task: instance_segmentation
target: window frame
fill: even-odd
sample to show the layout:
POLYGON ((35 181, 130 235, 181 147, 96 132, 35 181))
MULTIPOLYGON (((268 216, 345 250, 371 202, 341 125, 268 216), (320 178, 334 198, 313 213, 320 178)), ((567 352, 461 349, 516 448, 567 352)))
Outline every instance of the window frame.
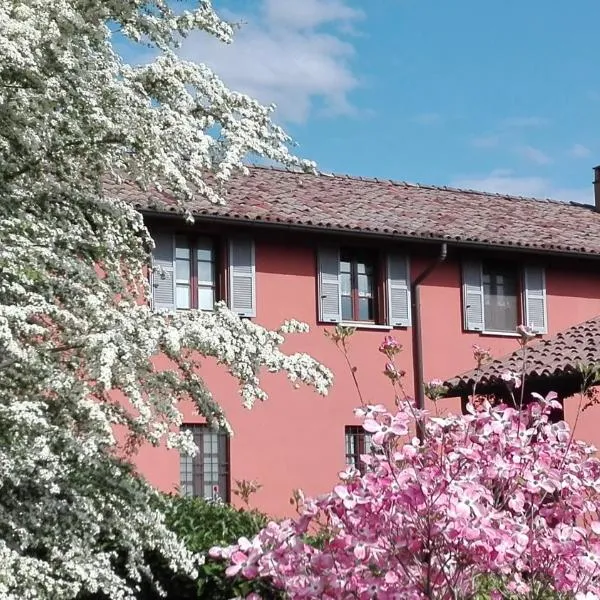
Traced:
POLYGON ((480 260, 481 265, 483 312, 483 325, 484 323, 483 333, 487 334, 504 335, 516 335, 516 329, 521 322, 522 324, 524 317, 524 296, 525 292, 524 285, 524 271, 523 266, 515 262, 498 259, 485 258, 480 260), (486 322, 486 296, 490 298, 490 294, 486 294, 486 285, 484 281, 484 276, 486 267, 497 265, 493 276, 497 276, 501 266, 510 267, 510 271, 514 271, 516 286, 516 321, 513 327, 505 330, 489 328, 486 322))
MULTIPOLYGON (((208 499, 204 493, 204 487, 206 482, 204 464, 205 450, 204 452, 205 433, 214 433, 217 437, 217 477, 218 497, 224 502, 229 503, 231 499, 231 472, 230 439, 225 432, 212 430, 207 424, 195 423, 181 424, 181 430, 191 430, 195 442, 198 447, 198 453, 193 457, 180 453, 179 470, 179 487, 181 495, 185 497, 199 497, 208 499), (186 487, 191 484, 192 488, 192 494, 185 493, 186 487), (191 479, 184 479, 184 470, 187 477, 191 465, 191 479), (221 480, 225 481, 224 486, 220 485, 221 480), (221 460, 222 455, 224 460, 221 460)), ((211 499, 215 498, 214 492, 211 499)))
POLYGON ((381 300, 384 296, 384 278, 382 272, 382 261, 378 253, 367 248, 345 247, 339 249, 340 295, 340 315, 343 322, 357 323, 375 325, 382 324, 385 319, 381 317, 386 313, 382 309, 381 300), (364 263, 365 271, 369 265, 372 271, 371 275, 372 279, 371 295, 373 319, 360 319, 360 301, 361 297, 358 283, 359 277, 358 267, 359 263, 364 263), (342 263, 350 263, 350 295, 342 293, 342 274, 347 274, 341 270, 342 263), (352 318, 343 317, 343 297, 351 297, 352 318))
POLYGON ((215 309, 200 308, 200 300, 204 297, 202 288, 210 288, 199 280, 199 262, 207 262, 198 257, 198 253, 210 243, 213 254, 213 277, 212 286, 214 302, 226 302, 230 309, 242 318, 255 318, 257 309, 257 291, 256 246, 254 237, 235 233, 212 232, 203 230, 185 231, 178 229, 149 225, 150 232, 155 244, 151 257, 152 265, 148 275, 152 293, 150 300, 150 307, 155 311, 202 310, 210 312, 215 309), (189 259, 189 281, 177 277, 178 253, 176 248, 185 248, 189 259), (183 286, 188 287, 189 308, 177 308, 177 291, 183 286), (156 269, 163 269, 164 276, 157 275, 156 269), (247 254, 244 263, 244 250, 247 254))
POLYGON ((546 281, 548 265, 542 262, 525 260, 527 258, 509 260, 504 257, 492 255, 481 258, 475 258, 465 254, 461 259, 462 273, 462 320, 464 332, 474 332, 483 335, 489 335, 513 337, 517 337, 516 327, 521 323, 530 328, 538 335, 544 335, 548 333, 548 293, 546 281), (514 328, 503 330, 492 329, 490 323, 485 320, 486 313, 483 274, 484 262, 488 272, 493 272, 490 268, 490 263, 496 263, 505 267, 509 266, 516 275, 517 293, 517 323, 514 328))
POLYGON ((175 271, 174 275, 175 281, 175 304, 176 310, 201 310, 209 312, 213 312, 215 303, 225 298, 222 282, 225 274, 225 264, 222 240, 212 235, 173 232, 175 271), (213 284, 214 298, 213 309, 203 308, 199 308, 199 295, 198 250, 202 247, 198 242, 203 239, 209 240, 212 246, 213 260, 211 261, 213 272, 213 284), (186 240, 189 253, 189 270, 190 274, 189 283, 189 308, 181 308, 177 306, 177 290, 179 285, 177 275, 177 260, 184 260, 177 257, 177 249, 181 247, 177 244, 181 240, 186 240))
MULTIPOLYGON (((396 328, 406 329, 412 326, 410 255, 406 248, 383 248, 357 244, 349 247, 331 243, 323 243, 318 245, 316 253, 316 267, 315 294, 318 324, 336 324, 358 328, 390 330, 396 328), (342 297, 348 298, 348 293, 342 294, 341 252, 347 255, 366 258, 373 267, 373 320, 348 320, 342 316, 342 297)), ((356 318, 356 308, 352 316, 356 318)))
POLYGON ((367 466, 360 459, 361 455, 369 454, 372 450, 373 443, 371 435, 360 425, 346 425, 344 428, 344 437, 345 461, 346 467, 353 466, 362 474, 366 473, 367 466), (354 451, 349 453, 348 449, 352 444, 354 451))

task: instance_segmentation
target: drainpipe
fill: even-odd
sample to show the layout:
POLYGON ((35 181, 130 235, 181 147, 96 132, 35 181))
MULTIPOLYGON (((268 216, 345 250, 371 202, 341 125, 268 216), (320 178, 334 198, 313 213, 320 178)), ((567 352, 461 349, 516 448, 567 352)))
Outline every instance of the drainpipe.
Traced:
MULTIPOLYGON (((425 406, 422 335, 420 307, 420 286, 424 281, 440 264, 446 260, 447 254, 447 245, 444 241, 441 246, 439 255, 436 260, 425 269, 411 284, 411 309, 412 331, 413 361, 413 368, 415 383, 415 394, 416 408, 421 411, 425 406)), ((417 424, 417 436, 422 442, 423 438, 423 430, 419 421, 417 424)))

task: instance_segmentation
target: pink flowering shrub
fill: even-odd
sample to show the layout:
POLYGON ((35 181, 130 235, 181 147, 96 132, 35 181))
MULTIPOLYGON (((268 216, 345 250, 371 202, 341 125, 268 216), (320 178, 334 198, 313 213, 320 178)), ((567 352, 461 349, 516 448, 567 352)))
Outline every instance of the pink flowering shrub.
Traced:
MULTIPOLYGON (((394 413, 379 405, 356 410, 375 445, 372 453, 362 457, 367 466, 363 476, 353 467, 340 474, 341 483, 323 497, 302 500, 298 519, 270 524, 251 540, 243 539, 233 547, 211 549, 211 556, 228 560, 227 574, 253 578, 266 578, 290 598, 455 599, 476 598, 481 582, 493 582, 490 598, 547 598, 549 593, 565 593, 565 597, 591 600, 600 596, 600 464, 591 446, 574 440, 566 422, 551 423, 549 413, 558 404, 552 394, 545 398, 538 396, 520 410, 502 405, 496 407, 484 401, 476 407, 469 405, 467 415, 439 417, 416 409, 409 399, 398 400, 394 413), (423 440, 411 437, 418 422, 423 432, 423 440), (308 539, 318 533, 320 544, 309 544, 308 539)), ((387 339, 381 350, 392 364, 399 347, 387 339)), ((443 384, 437 381, 430 384, 437 389, 443 384)))

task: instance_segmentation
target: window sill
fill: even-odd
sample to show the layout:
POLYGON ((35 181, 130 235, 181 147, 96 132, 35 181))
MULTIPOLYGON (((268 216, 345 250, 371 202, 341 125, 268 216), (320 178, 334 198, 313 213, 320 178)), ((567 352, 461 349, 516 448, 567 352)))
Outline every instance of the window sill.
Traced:
POLYGON ((347 327, 352 327, 358 329, 373 330, 391 331, 394 328, 390 325, 385 325, 366 322, 343 321, 338 323, 333 323, 331 324, 347 327))
POLYGON ((495 337, 518 338, 519 334, 515 332, 506 332, 498 331, 487 330, 483 331, 477 331, 478 334, 482 336, 495 337))
MULTIPOLYGON (((484 331, 477 332, 482 336, 495 337, 517 338, 521 337, 519 333, 507 332, 484 331)), ((536 337, 540 337, 544 334, 538 333, 535 334, 536 337)))

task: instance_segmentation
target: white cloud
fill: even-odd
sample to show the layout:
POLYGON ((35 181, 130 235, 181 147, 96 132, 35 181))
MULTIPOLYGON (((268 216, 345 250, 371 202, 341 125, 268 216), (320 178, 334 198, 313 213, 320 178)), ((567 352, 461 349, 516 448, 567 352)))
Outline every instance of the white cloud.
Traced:
POLYGON ((264 9, 267 20, 274 24, 295 29, 312 29, 329 22, 345 23, 361 18, 361 12, 349 6, 342 0, 306 0, 287 2, 280 0, 264 0, 264 9))
POLYGON ((536 116, 530 116, 526 117, 515 117, 507 118, 501 121, 501 126, 507 128, 537 128, 545 126, 549 124, 548 120, 544 118, 536 116))
POLYGON ((277 116, 286 121, 304 122, 316 107, 323 108, 327 114, 352 114, 354 110, 348 95, 359 84, 350 64, 354 49, 344 36, 348 29, 363 14, 347 5, 347 0, 306 0, 290 2, 279 0, 262 0, 260 12, 249 15, 235 15, 234 20, 246 22, 237 33, 233 44, 226 46, 202 34, 192 36, 184 42, 181 52, 184 57, 207 64, 232 88, 248 94, 267 104, 274 103, 278 106, 277 116))
POLYGON ((573 158, 588 158, 591 154, 591 150, 584 145, 576 143, 568 151, 568 155, 573 158))
POLYGON ((511 170, 497 169, 487 175, 467 177, 458 177, 451 184, 456 187, 510 195, 543 198, 552 198, 565 201, 588 203, 593 202, 593 193, 592 186, 577 188, 568 188, 555 185, 549 178, 533 176, 516 176, 511 170))
POLYGON ((546 154, 542 151, 532 146, 526 145, 527 146, 522 146, 516 149, 516 152, 522 157, 538 165, 547 165, 553 162, 551 158, 546 154))

